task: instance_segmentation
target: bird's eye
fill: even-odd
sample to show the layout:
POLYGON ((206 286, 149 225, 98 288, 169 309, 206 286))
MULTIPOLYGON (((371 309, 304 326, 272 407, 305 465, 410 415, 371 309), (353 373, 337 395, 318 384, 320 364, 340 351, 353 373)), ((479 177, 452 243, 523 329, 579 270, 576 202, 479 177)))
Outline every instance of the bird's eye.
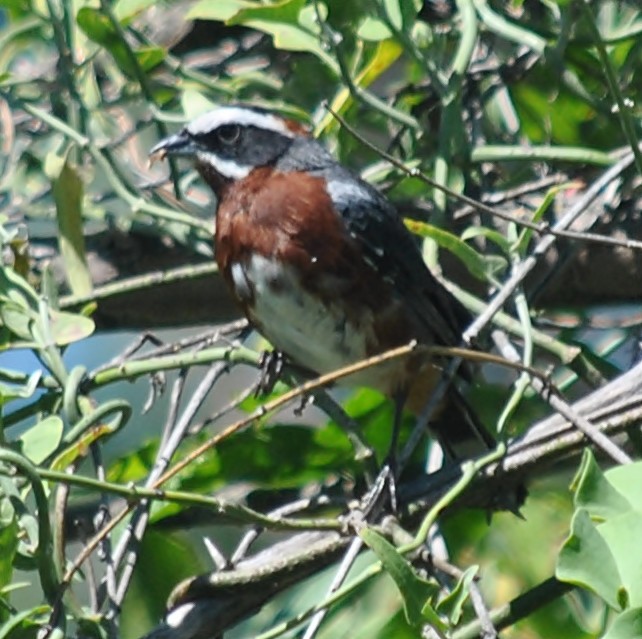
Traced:
POLYGON ((240 126, 233 124, 225 125, 218 128, 216 132, 218 139, 223 143, 227 145, 233 144, 238 141, 240 136, 241 130, 240 126))

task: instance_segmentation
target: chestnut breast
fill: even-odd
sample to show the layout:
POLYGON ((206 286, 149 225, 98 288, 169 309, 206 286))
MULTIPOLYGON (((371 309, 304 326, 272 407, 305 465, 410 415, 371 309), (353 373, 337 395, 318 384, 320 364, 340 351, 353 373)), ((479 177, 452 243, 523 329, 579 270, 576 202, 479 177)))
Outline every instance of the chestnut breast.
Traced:
MULTIPOLYGON (((383 281, 375 266, 365 260, 358 244, 347 232, 340 217, 335 210, 323 179, 306 173, 282 173, 269 168, 256 169, 245 178, 231 183, 221 192, 217 215, 216 238, 216 256, 221 272, 248 318, 272 344, 300 365, 318 373, 325 373, 407 342, 414 337, 412 325, 390 283, 383 281)), ((348 383, 371 386, 389 394, 405 383, 406 362, 393 362, 351 377, 348 383)))

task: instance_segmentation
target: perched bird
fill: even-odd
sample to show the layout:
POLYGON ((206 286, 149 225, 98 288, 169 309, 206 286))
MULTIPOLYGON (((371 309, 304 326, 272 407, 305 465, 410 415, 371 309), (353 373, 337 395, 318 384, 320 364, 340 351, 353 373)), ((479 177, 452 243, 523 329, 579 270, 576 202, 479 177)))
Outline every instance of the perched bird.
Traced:
MULTIPOLYGON (((339 162, 298 123, 261 109, 243 106, 225 106, 199 116, 180 131, 155 145, 149 155, 154 159, 172 156, 189 158, 216 196, 215 255, 222 275, 249 321, 280 351, 298 365, 322 375, 415 339, 419 344, 456 346, 470 320, 468 312, 428 269, 415 242, 390 202, 377 190, 339 162)), ((423 407, 440 376, 440 363, 422 353, 379 365, 348 377, 346 383, 376 388, 417 412, 423 407)), ((447 440, 458 440, 470 433, 470 419, 449 420, 439 434, 447 440)), ((485 431, 476 435, 490 447, 492 438, 485 431)))

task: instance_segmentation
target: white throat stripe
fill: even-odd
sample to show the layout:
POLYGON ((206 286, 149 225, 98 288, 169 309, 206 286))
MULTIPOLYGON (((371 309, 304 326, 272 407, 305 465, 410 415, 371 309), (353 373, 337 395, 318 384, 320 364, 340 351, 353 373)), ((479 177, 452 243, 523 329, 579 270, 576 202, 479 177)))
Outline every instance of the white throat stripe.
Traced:
POLYGON ((230 179, 241 179, 247 177, 251 171, 253 167, 246 165, 242 165, 232 160, 223 159, 214 153, 199 150, 196 154, 197 159, 204 164, 209 165, 219 174, 224 177, 230 179))

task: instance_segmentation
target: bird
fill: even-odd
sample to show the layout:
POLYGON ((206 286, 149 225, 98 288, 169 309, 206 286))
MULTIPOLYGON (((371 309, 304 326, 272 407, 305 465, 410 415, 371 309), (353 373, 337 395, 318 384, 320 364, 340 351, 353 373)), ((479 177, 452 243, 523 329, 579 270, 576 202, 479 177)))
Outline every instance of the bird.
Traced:
MULTIPOLYGON (((317 374, 327 373, 414 341, 421 345, 457 346, 472 317, 467 310, 427 267, 415 238, 406 227, 396 208, 381 192, 339 161, 300 123, 272 111, 248 105, 226 105, 200 115, 150 149, 150 159, 188 158, 216 197, 214 251, 219 270, 238 305, 249 321, 275 348, 295 364, 317 374)), ((443 362, 420 352, 401 359, 390 360, 347 377, 342 383, 379 390, 416 415, 423 408, 442 374, 443 362)), ((493 448, 495 438, 467 414, 465 419, 449 417, 436 434, 448 444, 464 439, 481 439, 485 448, 493 448)), ((448 404, 461 411, 464 402, 453 384, 448 404)))

